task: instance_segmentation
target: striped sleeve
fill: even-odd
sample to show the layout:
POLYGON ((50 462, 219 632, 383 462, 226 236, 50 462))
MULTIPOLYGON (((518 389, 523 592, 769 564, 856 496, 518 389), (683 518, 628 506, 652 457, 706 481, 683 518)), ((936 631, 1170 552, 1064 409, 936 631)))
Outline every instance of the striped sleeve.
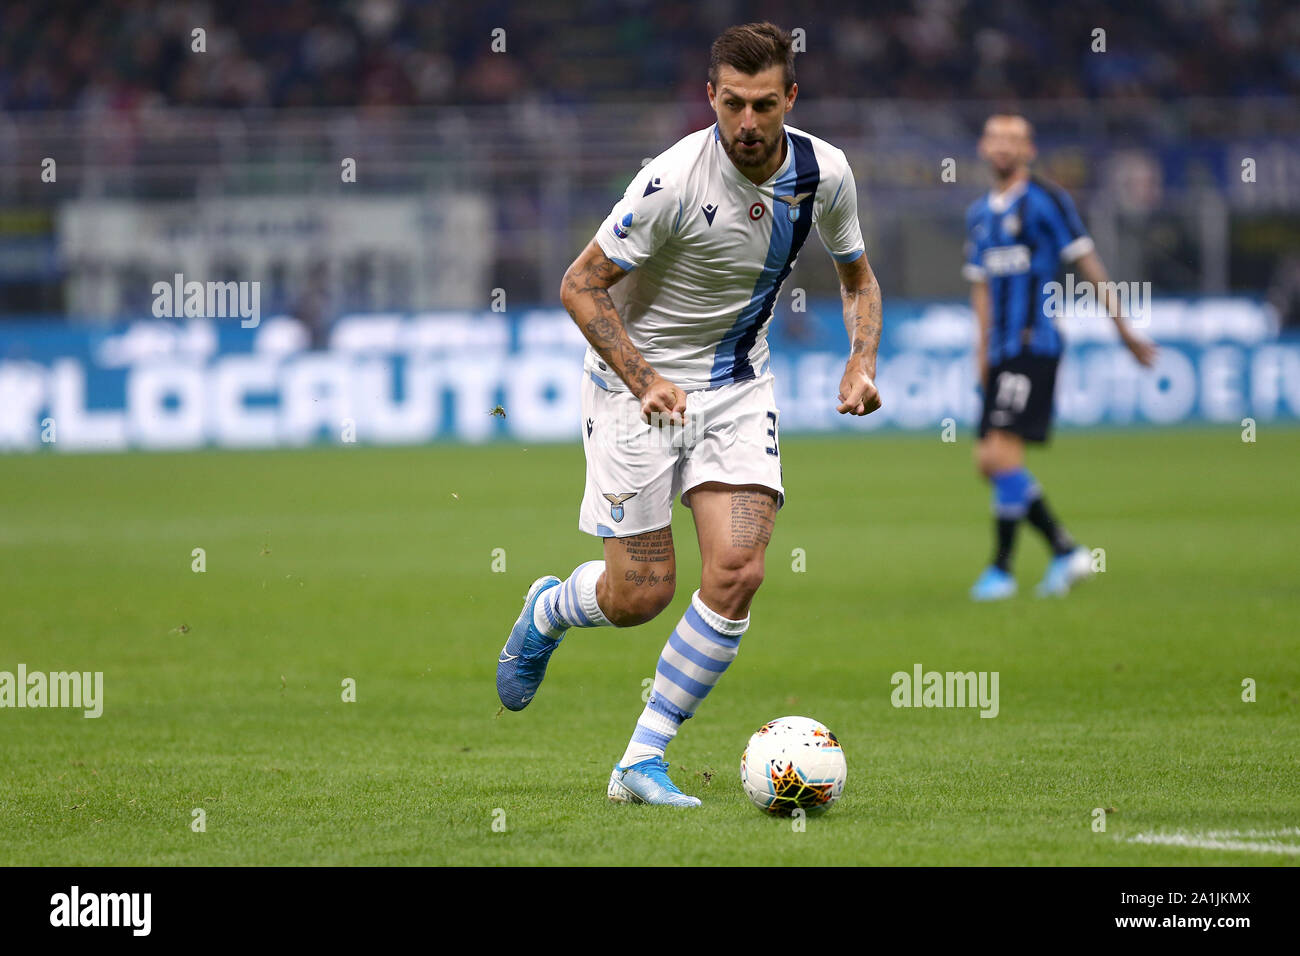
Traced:
POLYGON ((1087 232, 1072 199, 1065 190, 1050 184, 1040 183, 1042 199, 1034 205, 1043 227, 1058 251, 1060 262, 1067 263, 1075 261, 1093 250, 1094 244, 1087 232))
POLYGON ((981 263, 980 252, 977 245, 974 233, 975 225, 978 220, 978 205, 974 205, 967 211, 966 232, 966 240, 964 246, 964 262, 962 268, 962 276, 969 282, 982 282, 986 280, 986 272, 981 263))

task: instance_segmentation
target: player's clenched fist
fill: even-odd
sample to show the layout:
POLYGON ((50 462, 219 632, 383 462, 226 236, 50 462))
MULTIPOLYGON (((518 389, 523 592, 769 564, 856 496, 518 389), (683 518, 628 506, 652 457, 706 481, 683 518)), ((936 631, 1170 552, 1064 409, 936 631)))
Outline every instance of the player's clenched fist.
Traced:
POLYGON ((642 421, 657 427, 661 427, 666 424, 681 425, 685 423, 686 403, 686 392, 660 376, 656 377, 641 396, 642 421))
POLYGON ((840 383, 838 396, 840 403, 837 407, 838 413, 862 416, 868 414, 880 408, 882 403, 877 389, 871 376, 861 369, 850 367, 845 373, 840 383))

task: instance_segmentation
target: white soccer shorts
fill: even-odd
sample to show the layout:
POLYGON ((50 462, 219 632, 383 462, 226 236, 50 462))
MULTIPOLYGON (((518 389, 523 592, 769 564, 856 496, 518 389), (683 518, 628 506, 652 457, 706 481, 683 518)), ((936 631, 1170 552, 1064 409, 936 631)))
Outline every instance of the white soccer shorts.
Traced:
POLYGON ((763 486, 777 493, 778 509, 784 501, 778 433, 779 412, 773 397, 773 379, 770 373, 750 380, 687 393, 685 426, 664 424, 660 429, 642 421, 640 401, 629 392, 608 390, 585 371, 582 393, 582 427, 586 466, 586 482, 579 523, 580 530, 599 537, 628 537, 669 526, 673 500, 681 494, 685 505, 692 488, 706 482, 763 486))

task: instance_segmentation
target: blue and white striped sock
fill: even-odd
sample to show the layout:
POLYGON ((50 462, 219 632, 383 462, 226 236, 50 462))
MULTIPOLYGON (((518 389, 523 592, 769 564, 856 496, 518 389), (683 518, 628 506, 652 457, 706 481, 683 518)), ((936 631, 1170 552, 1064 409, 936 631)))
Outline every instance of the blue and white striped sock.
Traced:
POLYGON ((738 621, 728 619, 710 609, 703 602, 697 589, 684 616, 670 636, 659 658, 651 696, 639 719, 620 766, 627 767, 655 756, 662 756, 684 720, 693 716, 699 705, 737 655, 740 641, 749 624, 749 618, 738 621))
POLYGON ((586 562, 577 567, 568 578, 558 586, 545 591, 534 607, 534 625, 549 638, 558 638, 567 628, 611 626, 610 622, 601 610, 596 597, 596 585, 605 568, 605 562, 600 560, 586 562))

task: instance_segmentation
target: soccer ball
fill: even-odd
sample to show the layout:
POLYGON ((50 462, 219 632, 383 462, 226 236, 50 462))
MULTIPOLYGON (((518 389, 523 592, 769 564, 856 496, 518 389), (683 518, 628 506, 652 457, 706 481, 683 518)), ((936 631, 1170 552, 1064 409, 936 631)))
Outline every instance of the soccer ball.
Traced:
POLYGON ((824 725, 810 718, 798 716, 789 716, 770 721, 753 734, 741 759, 740 773, 744 792, 758 808, 768 813, 785 816, 797 809, 808 811, 825 809, 839 797, 845 784, 847 769, 844 753, 835 735, 824 725))

